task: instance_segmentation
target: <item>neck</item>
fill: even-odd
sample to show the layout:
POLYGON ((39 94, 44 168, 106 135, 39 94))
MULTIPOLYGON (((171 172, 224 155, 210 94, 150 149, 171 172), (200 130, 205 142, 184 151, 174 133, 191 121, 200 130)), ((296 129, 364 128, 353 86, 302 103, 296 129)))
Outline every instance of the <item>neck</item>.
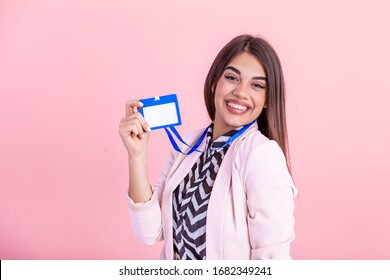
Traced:
MULTIPOLYGON (((214 141, 219 138, 219 137, 236 128, 238 127, 229 126, 225 126, 221 127, 217 125, 214 123, 213 133, 212 137, 212 141, 214 141)), ((240 130, 244 129, 244 131, 248 129, 251 124, 253 124, 256 121, 251 122, 251 123, 244 125, 248 127, 244 128, 244 127, 240 130)))
POLYGON ((236 128, 228 126, 224 127, 223 128, 219 126, 214 123, 212 139, 213 142, 221 136, 234 129, 236 128))

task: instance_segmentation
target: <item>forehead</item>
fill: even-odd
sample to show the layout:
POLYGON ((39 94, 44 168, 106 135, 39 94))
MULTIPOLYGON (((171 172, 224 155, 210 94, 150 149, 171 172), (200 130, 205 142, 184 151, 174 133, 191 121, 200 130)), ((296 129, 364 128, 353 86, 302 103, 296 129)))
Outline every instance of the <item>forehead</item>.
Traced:
POLYGON ((240 71, 242 75, 257 76, 265 76, 265 72, 263 67, 259 60, 253 55, 249 53, 245 52, 242 52, 235 56, 227 65, 228 66, 232 66, 236 68, 240 71))

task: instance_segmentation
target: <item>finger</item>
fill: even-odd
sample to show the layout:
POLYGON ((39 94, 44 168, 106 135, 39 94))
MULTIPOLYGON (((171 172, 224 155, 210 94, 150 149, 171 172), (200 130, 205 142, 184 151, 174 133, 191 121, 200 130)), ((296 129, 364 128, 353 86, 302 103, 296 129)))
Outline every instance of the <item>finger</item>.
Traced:
POLYGON ((141 108, 143 105, 143 103, 138 100, 129 100, 131 101, 127 101, 125 105, 126 115, 127 116, 128 116, 134 113, 134 112, 138 112, 138 108, 141 108))
POLYGON ((145 130, 143 129, 142 120, 144 120, 141 114, 137 113, 135 113, 129 118, 133 118, 129 121, 130 124, 134 124, 137 127, 138 133, 137 135, 140 136, 140 139, 144 137, 143 136, 145 130))
POLYGON ((139 127, 135 124, 134 123, 125 127, 125 131, 131 136, 133 137, 136 136, 138 137, 141 131, 140 131, 139 127))
POLYGON ((143 116, 139 113, 136 113, 132 115, 133 118, 138 120, 140 123, 142 127, 145 132, 150 132, 151 130, 150 126, 148 124, 143 116))
POLYGON ((139 122, 135 122, 136 128, 137 126, 138 134, 135 134, 141 139, 145 138, 144 137, 144 132, 142 127, 140 123, 139 122))
POLYGON ((126 123, 130 123, 134 121, 136 121, 140 123, 142 127, 145 132, 150 132, 151 130, 150 126, 148 124, 143 116, 138 112, 139 113, 134 113, 129 116, 126 117, 122 119, 122 122, 126 123))

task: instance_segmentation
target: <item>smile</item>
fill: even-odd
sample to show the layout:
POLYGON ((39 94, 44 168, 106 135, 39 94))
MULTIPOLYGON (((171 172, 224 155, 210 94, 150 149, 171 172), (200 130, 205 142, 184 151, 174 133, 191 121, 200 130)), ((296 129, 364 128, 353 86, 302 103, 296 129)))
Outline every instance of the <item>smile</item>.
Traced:
POLYGON ((248 107, 241 105, 231 102, 227 102, 227 106, 231 107, 238 110, 244 111, 248 110, 248 107))

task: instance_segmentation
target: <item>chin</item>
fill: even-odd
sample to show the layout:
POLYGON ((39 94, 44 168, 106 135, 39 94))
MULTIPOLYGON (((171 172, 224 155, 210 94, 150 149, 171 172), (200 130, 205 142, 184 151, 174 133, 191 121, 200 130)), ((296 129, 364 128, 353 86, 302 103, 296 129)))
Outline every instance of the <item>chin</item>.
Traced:
POLYGON ((226 123, 229 123, 227 124, 234 127, 238 127, 246 125, 252 122, 254 120, 238 120, 234 121, 230 121, 226 123))

